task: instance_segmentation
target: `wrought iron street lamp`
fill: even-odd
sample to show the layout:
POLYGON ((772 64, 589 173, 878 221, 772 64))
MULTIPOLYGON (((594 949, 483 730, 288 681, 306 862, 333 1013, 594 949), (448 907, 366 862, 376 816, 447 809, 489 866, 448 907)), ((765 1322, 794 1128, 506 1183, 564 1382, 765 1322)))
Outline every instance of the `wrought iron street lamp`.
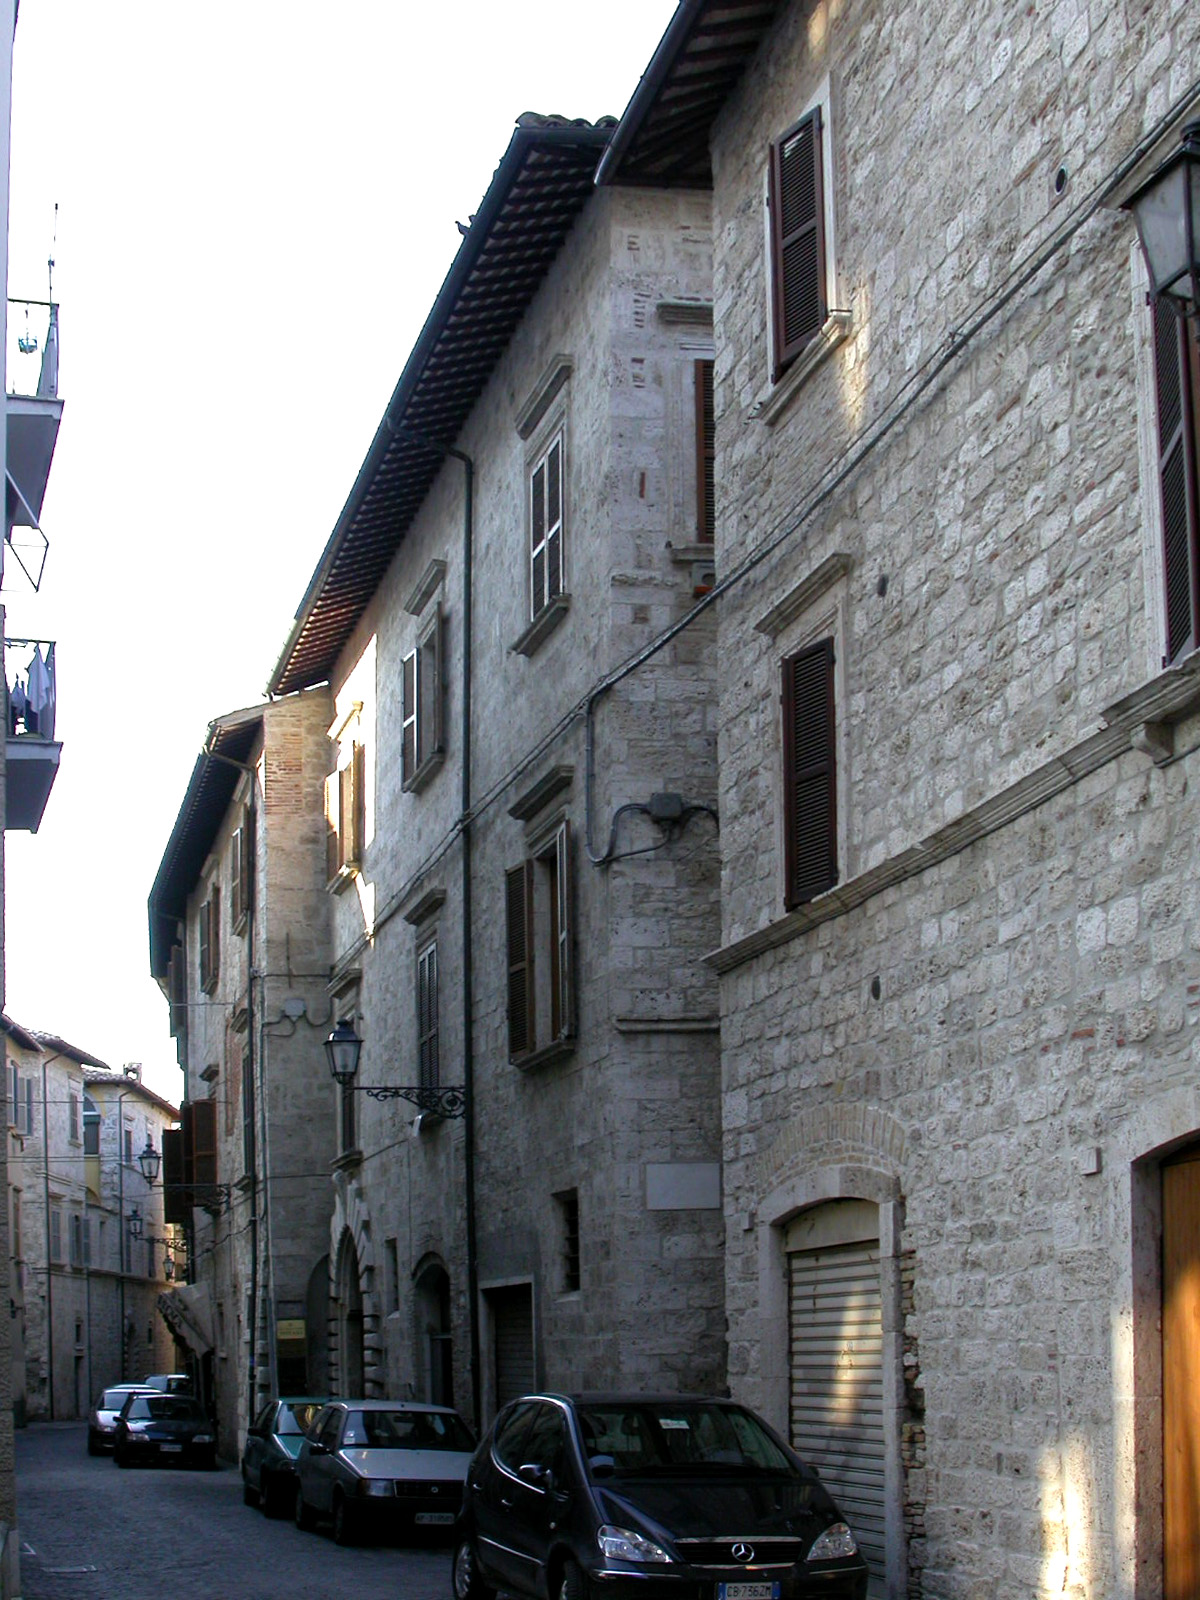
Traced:
POLYGON ((1133 213, 1150 278, 1150 294, 1155 301, 1166 300, 1178 314, 1200 316, 1200 121, 1190 123, 1183 129, 1180 146, 1123 205, 1133 213))
POLYGON ((138 1157, 138 1165, 147 1184, 152 1187, 159 1175, 161 1160, 161 1155, 153 1146, 152 1140, 148 1133, 146 1144, 138 1157))
POLYGON ((348 1019, 341 1019, 324 1043, 331 1074, 337 1083, 344 1088, 362 1092, 377 1100, 404 1099, 415 1105, 422 1112, 446 1118, 463 1117, 465 1110, 465 1096, 463 1088, 457 1085, 443 1086, 421 1085, 411 1086, 368 1086, 355 1083, 363 1042, 348 1019))

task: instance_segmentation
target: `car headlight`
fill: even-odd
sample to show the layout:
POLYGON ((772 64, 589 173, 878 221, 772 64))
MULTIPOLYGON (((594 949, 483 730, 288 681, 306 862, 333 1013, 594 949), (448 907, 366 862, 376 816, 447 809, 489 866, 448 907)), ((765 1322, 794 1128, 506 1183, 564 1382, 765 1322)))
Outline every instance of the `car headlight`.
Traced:
POLYGON ((197 1445, 208 1445, 215 1442, 213 1434, 201 1433, 194 1436, 193 1443, 197 1445))
POLYGON ((598 1531, 597 1537, 601 1553, 605 1558, 640 1563, 668 1563, 672 1559, 662 1547, 635 1531, 608 1525, 604 1525, 598 1531))
POLYGON ((377 1479, 362 1479, 359 1484, 358 1491, 359 1495, 370 1497, 389 1497, 395 1494, 394 1484, 391 1480, 377 1479))
POLYGON ((151 1442, 140 1429, 135 1430, 131 1429, 126 1440, 130 1444, 148 1444, 151 1442))
POLYGON ((845 1558, 858 1554, 858 1547, 855 1538, 848 1525, 843 1522, 836 1522, 827 1527, 817 1538, 809 1551, 806 1559, 810 1562, 845 1558))

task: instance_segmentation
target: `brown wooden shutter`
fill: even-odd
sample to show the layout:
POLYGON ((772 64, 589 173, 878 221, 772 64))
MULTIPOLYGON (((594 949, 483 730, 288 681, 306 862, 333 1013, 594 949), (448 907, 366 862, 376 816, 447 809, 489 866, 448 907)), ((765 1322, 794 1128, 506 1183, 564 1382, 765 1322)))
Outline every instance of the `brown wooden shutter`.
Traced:
POLYGON ((785 905, 791 910, 831 888, 838 880, 837 853, 835 713, 833 639, 826 639, 783 661, 783 728, 785 863, 785 905))
POLYGON ((418 1084, 423 1087, 436 1087, 439 1082, 437 945, 435 941, 426 946, 418 955, 417 986, 418 1060, 418 1084))
POLYGON ((1166 629, 1166 663, 1171 663, 1197 646, 1200 609, 1200 577, 1196 552, 1200 543, 1200 500, 1197 477, 1200 442, 1196 403, 1200 377, 1196 331, 1188 319, 1181 318, 1160 301, 1153 309, 1160 480, 1163 522, 1166 629))
POLYGON ((252 805, 246 805, 243 810, 242 842, 241 902, 238 915, 248 915, 253 911, 255 894, 256 850, 256 814, 252 805))
POLYGON ((696 430, 697 538, 699 542, 712 542, 714 538, 715 518, 715 453, 714 362, 710 360, 697 360, 694 365, 696 430))
POLYGON ((191 1101, 192 1181, 199 1192, 196 1203, 211 1202, 212 1195, 206 1196, 202 1191, 217 1184, 217 1124, 215 1099, 191 1101))
POLYGON ((242 911, 243 834, 240 827, 232 833, 230 858, 231 917, 235 924, 241 919, 242 911))
POLYGON ((200 906, 198 917, 199 949, 199 975, 200 987, 205 990, 209 989, 211 978, 210 923, 211 919, 210 902, 206 901, 200 906))
POLYGON ((552 1032, 555 1039, 567 1038, 574 1033, 573 917, 572 912, 573 885, 570 825, 565 821, 555 835, 551 903, 553 926, 551 931, 552 989, 552 1032))
POLYGON ((326 878, 330 883, 338 876, 340 865, 340 838, 339 821, 340 799, 340 775, 335 772, 326 777, 324 788, 326 840, 326 878))
POLYGON ((828 313, 825 256, 822 143, 820 107, 813 109, 770 148, 769 190, 775 377, 823 327, 828 313))
POLYGON ((186 1030, 187 1001, 186 986, 186 960, 183 945, 175 944, 171 950, 168 966, 169 1029, 171 1037, 179 1038, 186 1030))
POLYGON ((215 988, 219 976, 220 966, 220 903, 221 899, 219 886, 214 884, 210 890, 209 905, 209 941, 210 983, 215 988))
POLYGON ((506 873, 506 909, 508 976, 508 1023, 510 1060, 515 1060, 531 1051, 535 1043, 535 1008, 533 929, 533 864, 527 861, 506 873))
POLYGON ((164 1129, 162 1135, 162 1173, 164 1204, 164 1219, 166 1223, 185 1224, 190 1222, 190 1196, 185 1185, 183 1153, 183 1130, 164 1129))
POLYGON ((404 657, 402 664, 402 783, 407 784, 412 780, 418 766, 418 676, 419 670, 418 651, 414 650, 404 657))

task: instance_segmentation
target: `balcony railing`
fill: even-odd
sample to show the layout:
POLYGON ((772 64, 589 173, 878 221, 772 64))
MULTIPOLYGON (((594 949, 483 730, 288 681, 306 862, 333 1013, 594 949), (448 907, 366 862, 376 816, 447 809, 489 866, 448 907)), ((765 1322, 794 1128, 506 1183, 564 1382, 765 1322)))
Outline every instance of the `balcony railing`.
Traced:
POLYGON ((5 828, 38 831, 58 768, 62 745, 55 740, 57 685, 55 641, 7 638, 3 639, 6 692, 6 787, 5 828))

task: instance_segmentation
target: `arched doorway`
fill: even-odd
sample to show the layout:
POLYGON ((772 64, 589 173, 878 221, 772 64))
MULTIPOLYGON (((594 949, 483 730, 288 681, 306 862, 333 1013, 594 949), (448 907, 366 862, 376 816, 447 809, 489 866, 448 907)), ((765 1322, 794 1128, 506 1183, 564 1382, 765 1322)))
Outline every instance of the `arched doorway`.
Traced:
POLYGON ((450 1281, 444 1265, 438 1260, 430 1260, 418 1266, 414 1287, 414 1312, 418 1370, 422 1373, 424 1398, 432 1403, 452 1406, 454 1402, 450 1294, 450 1281))
POLYGON ((339 1391, 343 1396, 357 1398, 363 1396, 365 1385, 363 1303, 358 1254, 352 1235, 348 1230, 343 1235, 339 1250, 335 1290, 339 1391))

